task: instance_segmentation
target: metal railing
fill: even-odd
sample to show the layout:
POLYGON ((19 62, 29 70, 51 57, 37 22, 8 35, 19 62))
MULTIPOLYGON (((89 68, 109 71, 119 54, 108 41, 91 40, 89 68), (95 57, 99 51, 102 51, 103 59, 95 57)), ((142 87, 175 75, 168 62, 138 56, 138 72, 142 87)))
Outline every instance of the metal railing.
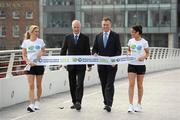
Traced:
MULTIPOLYGON (((21 50, 6 50, 4 51, 0 51, 0 78, 4 78, 11 77, 15 76, 24 75, 24 68, 26 64, 25 63, 22 59, 22 55, 21 50)), ((147 60, 154 60, 159 59, 157 60, 166 59, 171 59, 179 57, 180 59, 180 49, 170 48, 152 47, 150 47, 150 55, 147 60)), ((47 56, 51 56, 60 55, 60 48, 52 48, 50 49, 46 49, 46 54, 47 56)), ((53 65, 55 66, 46 66, 46 69, 51 70, 49 71, 59 70, 59 66, 53 65)), ((127 52, 127 47, 122 47, 122 53, 124 56, 127 52)))
MULTIPOLYGON (((24 75, 24 71, 25 63, 22 59, 22 57, 21 50, 8 50, 4 51, 0 51, 0 109, 8 106, 23 102, 28 100, 27 92, 28 94, 28 92, 26 76, 24 75)), ((150 55, 146 61, 145 60, 146 63, 147 73, 165 70, 172 69, 180 68, 180 49, 170 48, 151 47, 150 50, 150 55)), ((62 68, 60 69, 58 65, 57 66, 53 65, 55 66, 46 66, 42 84, 43 88, 43 92, 42 96, 47 96, 52 95, 58 93, 64 92, 69 90, 69 86, 68 75, 66 69, 62 68)), ((84 83, 85 87, 88 86, 95 85, 100 83, 96 65, 95 65, 90 72, 86 72, 84 83)), ((128 74, 127 73, 127 64, 122 64, 118 66, 118 70, 116 76, 116 80, 120 80, 122 78, 127 78, 128 74)), ((51 56, 60 55, 60 48, 56 48, 52 49, 46 49, 46 55, 51 56)), ((127 47, 123 47, 122 50, 122 54, 125 55, 127 54, 127 47)))

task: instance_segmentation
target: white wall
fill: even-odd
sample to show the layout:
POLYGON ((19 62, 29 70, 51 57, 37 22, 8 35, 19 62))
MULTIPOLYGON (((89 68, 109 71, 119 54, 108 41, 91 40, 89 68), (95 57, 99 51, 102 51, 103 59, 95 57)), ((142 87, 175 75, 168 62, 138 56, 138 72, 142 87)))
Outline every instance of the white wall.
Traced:
MULTIPOLYGON (((23 76, 16 76, 11 78, 7 78, 0 80, 0 108, 5 107, 16 104, 16 103, 20 103, 28 100, 28 87, 27 80, 25 75, 21 75, 23 76)), ((46 96, 62 92, 67 91, 69 91, 68 72, 63 68, 62 69, 54 71, 46 71, 43 80, 43 92, 42 96, 46 96)), ((147 60, 146 62, 147 68, 147 72, 153 72, 168 69, 180 68, 179 59, 175 59, 177 60, 147 60)), ((94 66, 91 72, 86 72, 85 81, 85 86, 100 84, 96 65, 94 66)), ((116 79, 127 77, 127 64, 121 64, 123 65, 119 65, 118 71, 116 77, 116 79)))
MULTIPOLYGON (((23 102, 28 100, 28 86, 27 79, 25 75, 22 75, 18 76, 10 76, 5 78, 1 78, 0 81, 0 109, 14 104, 23 102)), ((160 48, 150 48, 150 56, 146 62, 147 73, 171 69, 180 68, 180 62, 179 64, 180 58, 180 50, 176 49, 160 48)), ((47 66, 43 79, 43 91, 42 96, 47 96, 66 91, 69 91, 68 72, 63 68, 59 69, 61 70, 50 71, 47 66)), ((84 80, 85 86, 95 85, 100 83, 96 65, 95 67, 94 65, 93 68, 91 72, 86 72, 85 81, 84 80)), ((120 64, 116 75, 116 79, 124 78, 127 77, 127 64, 120 64)), ((52 49, 49 53, 50 56, 53 50, 54 52, 54 49, 52 49)), ((5 51, 8 53, 15 52, 13 51, 5 51)), ((0 54, 5 52, 4 51, 0 52, 0 54)), ((11 71, 9 71, 9 74, 11 74, 11 71)), ((123 48, 125 49, 124 52, 127 48, 123 48)), ((14 51, 17 52, 21 52, 19 51, 14 51)), ((10 70, 12 69, 11 67, 10 70)))

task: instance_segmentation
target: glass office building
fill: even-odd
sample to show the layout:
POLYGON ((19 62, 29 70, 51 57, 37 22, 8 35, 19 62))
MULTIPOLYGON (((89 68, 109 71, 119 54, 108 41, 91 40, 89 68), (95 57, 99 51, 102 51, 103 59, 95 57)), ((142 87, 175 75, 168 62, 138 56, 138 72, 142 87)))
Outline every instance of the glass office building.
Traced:
POLYGON ((63 39, 66 34, 71 33, 71 23, 75 18, 75 1, 73 0, 43 0, 43 37, 46 43, 47 47, 55 48, 57 47, 61 47, 63 39))
POLYGON ((82 26, 82 32, 88 35, 91 41, 91 45, 92 45, 96 35, 101 31, 101 21, 104 16, 110 17, 112 20, 112 29, 121 35, 120 36, 122 46, 127 46, 127 42, 130 37, 130 27, 133 25, 139 24, 143 26, 143 33, 144 31, 143 37, 148 40, 151 47, 180 47, 177 43, 178 43, 178 31, 177 22, 178 24, 177 17, 178 19, 177 12, 177 6, 178 0, 44 0, 44 5, 43 9, 44 13, 44 38, 49 44, 48 40, 52 45, 49 47, 59 47, 61 46, 64 35, 71 32, 71 21, 74 19, 80 19, 82 26))

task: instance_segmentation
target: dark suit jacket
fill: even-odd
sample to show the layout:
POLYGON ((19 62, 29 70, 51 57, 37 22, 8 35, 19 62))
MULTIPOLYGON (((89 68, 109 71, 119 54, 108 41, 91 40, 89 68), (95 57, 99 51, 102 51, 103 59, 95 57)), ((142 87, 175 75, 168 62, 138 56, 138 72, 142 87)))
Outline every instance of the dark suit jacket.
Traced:
MULTIPOLYGON (((89 40, 88 36, 84 35, 85 34, 80 33, 79 38, 77 42, 77 44, 75 44, 74 35, 72 34, 66 36, 64 41, 63 42, 61 50, 61 53, 59 54, 64 55, 90 55, 90 49, 89 40)), ((75 67, 76 69, 77 70, 86 70, 86 65, 68 65, 67 68, 68 71, 73 70, 75 67)))
MULTIPOLYGON (((104 47, 103 40, 103 32, 99 33, 101 34, 96 35, 96 36, 93 47, 92 54, 96 53, 101 56, 116 56, 121 55, 121 46, 119 36, 118 34, 112 31, 111 30, 109 36, 106 47, 104 47)), ((98 69, 106 69, 104 65, 98 65, 98 69)), ((113 69, 113 67, 110 66, 108 66, 109 69, 113 69)), ((117 65, 116 67, 114 67, 115 68, 117 69, 117 65)))

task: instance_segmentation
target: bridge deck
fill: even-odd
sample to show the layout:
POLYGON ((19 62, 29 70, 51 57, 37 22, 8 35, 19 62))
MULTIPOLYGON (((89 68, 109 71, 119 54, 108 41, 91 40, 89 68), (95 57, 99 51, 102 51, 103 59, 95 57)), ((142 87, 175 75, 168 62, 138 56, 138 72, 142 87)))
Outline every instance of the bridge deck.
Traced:
MULTIPOLYGON (((85 88, 84 96, 82 106, 82 108, 80 112, 73 110, 68 107, 72 106, 69 92, 53 95, 42 99, 41 110, 31 113, 26 112, 26 107, 28 103, 27 102, 19 104, 6 108, 0 109, 0 120, 110 120, 108 119, 117 120, 180 120, 180 113, 179 115, 180 108, 180 69, 175 69, 177 70, 172 70, 159 72, 146 75, 144 83, 143 109, 143 111, 138 113, 127 113, 128 103, 128 97, 127 93, 128 85, 128 79, 123 79, 115 82, 115 91, 114 102, 111 113, 107 113, 107 112, 103 110, 104 104, 103 106, 102 98, 101 89, 99 85, 94 86, 85 88), (58 108, 60 107, 65 107, 62 109, 58 108)), ((137 100, 137 96, 135 93, 135 103, 137 100)))

